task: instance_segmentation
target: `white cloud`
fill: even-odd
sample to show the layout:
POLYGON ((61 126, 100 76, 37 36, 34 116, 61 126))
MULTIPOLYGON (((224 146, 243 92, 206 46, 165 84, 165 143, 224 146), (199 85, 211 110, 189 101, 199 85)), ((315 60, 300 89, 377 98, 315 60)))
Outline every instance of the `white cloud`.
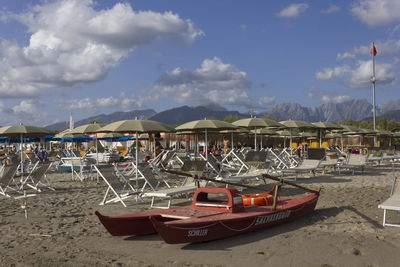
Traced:
POLYGON ((357 56, 354 54, 349 52, 345 52, 343 53, 339 53, 337 54, 337 58, 338 60, 342 60, 344 59, 351 58, 353 59, 357 56))
POLYGON ((16 125, 20 123, 27 125, 43 125, 47 123, 51 120, 50 115, 43 111, 45 106, 45 103, 38 99, 25 99, 15 106, 9 107, 1 101, 0 104, 0 112, 3 116, 0 117, 0 125, 4 126, 9 125, 16 125))
POLYGON ((347 95, 338 95, 333 97, 330 95, 323 95, 321 98, 321 100, 325 103, 342 103, 348 101, 352 99, 353 98, 347 95))
POLYGON ((99 112, 101 108, 119 108, 125 111, 130 111, 136 108, 141 108, 143 105, 145 99, 140 97, 129 97, 123 92, 119 98, 114 98, 113 96, 102 98, 84 98, 69 100, 64 100, 60 101, 59 106, 61 109, 68 110, 84 110, 92 114, 99 112))
POLYGON ((152 90, 152 95, 158 99, 162 97, 172 98, 173 101, 180 104, 185 103, 205 104, 210 102, 225 105, 235 105, 250 108, 262 107, 274 101, 265 97, 261 97, 261 102, 251 100, 247 92, 251 85, 250 81, 248 81, 246 72, 241 71, 232 65, 223 63, 217 56, 211 59, 205 59, 202 63, 200 67, 192 71, 177 68, 160 76, 152 90))
POLYGON ((308 9, 309 5, 305 3, 300 3, 298 4, 292 4, 280 11, 277 15, 279 17, 285 17, 290 18, 299 16, 300 14, 305 12, 308 9))
POLYGON ((359 19, 364 23, 370 26, 385 25, 400 20, 400 1, 396 0, 358 0, 352 4, 351 12, 359 19))
POLYGON ((330 5, 329 8, 322 10, 321 9, 321 13, 325 14, 329 14, 340 11, 342 9, 339 6, 335 5, 330 5))
POLYGON ((62 0, 51 2, 45 1, 43 5, 36 5, 27 13, 9 15, 9 18, 14 18, 27 27, 30 34, 29 44, 23 48, 17 44, 7 41, 1 42, 0 75, 0 98, 23 97, 30 97, 44 93, 45 89, 61 87, 68 88, 83 83, 95 82, 105 78, 109 70, 116 65, 134 49, 139 45, 146 45, 154 41, 181 42, 192 42, 199 36, 203 35, 202 31, 196 28, 190 20, 183 20, 176 14, 169 12, 161 13, 149 11, 134 11, 128 3, 119 3, 109 9, 103 10, 94 10, 95 2, 90 0, 62 0))
MULTIPOLYGON (((338 66, 333 68, 325 68, 321 71, 316 73, 316 78, 319 80, 331 80, 335 79, 344 81, 349 87, 354 88, 363 88, 370 87, 371 85, 370 79, 372 75, 372 61, 361 61, 361 60, 357 62, 355 67, 353 68, 347 65, 338 66)), ((392 71, 395 67, 391 64, 387 63, 378 63, 375 67, 376 72, 375 74, 376 78, 376 82, 382 84, 391 84, 397 81, 396 74, 392 71)))

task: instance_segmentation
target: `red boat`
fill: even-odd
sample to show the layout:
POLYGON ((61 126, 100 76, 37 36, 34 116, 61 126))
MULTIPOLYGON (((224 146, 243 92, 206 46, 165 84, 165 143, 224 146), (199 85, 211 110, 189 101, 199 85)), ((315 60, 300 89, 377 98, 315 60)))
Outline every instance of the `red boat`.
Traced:
MULTIPOLYGON (((119 216, 103 216, 97 210, 95 213, 110 234, 115 236, 138 235, 157 233, 164 239, 166 243, 174 244, 179 243, 191 243, 219 239, 266 228, 300 218, 312 212, 315 208, 319 195, 319 191, 313 191, 314 193, 296 198, 279 198, 276 202, 276 207, 267 200, 263 206, 245 206, 243 203, 243 196, 236 189, 230 188, 222 188, 206 187, 204 188, 198 188, 194 195, 191 206, 177 207, 164 210, 152 210, 138 213, 119 216)), ((262 194, 263 197, 271 192, 262 194)))

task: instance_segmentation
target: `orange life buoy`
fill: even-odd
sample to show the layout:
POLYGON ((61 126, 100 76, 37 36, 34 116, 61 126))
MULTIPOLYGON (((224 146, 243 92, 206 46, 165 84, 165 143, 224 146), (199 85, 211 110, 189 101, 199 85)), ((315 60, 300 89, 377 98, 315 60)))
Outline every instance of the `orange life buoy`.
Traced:
POLYGON ((250 205, 260 206, 269 205, 273 203, 273 197, 271 194, 265 193, 261 193, 259 194, 248 194, 242 195, 243 203, 246 206, 252 206, 250 205))

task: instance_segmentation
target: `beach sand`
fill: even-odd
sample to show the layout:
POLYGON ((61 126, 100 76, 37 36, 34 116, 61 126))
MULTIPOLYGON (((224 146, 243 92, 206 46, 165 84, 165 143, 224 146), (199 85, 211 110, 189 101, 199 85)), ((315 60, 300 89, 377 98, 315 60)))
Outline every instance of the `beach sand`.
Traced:
MULTIPOLYGON (((71 181, 71 174, 52 173, 48 175, 57 191, 45 191, 28 200, 29 218, 24 219, 24 210, 20 207, 21 201, 4 197, 0 197, 0 248, 0 266, 247 266, 397 266, 400 261, 400 228, 382 226, 383 211, 377 206, 388 197, 394 175, 390 166, 368 167, 364 173, 358 172, 353 176, 348 171, 339 176, 337 172, 317 173, 316 177, 299 176, 298 183, 316 189, 321 186, 321 195, 315 211, 311 215, 295 221, 268 229, 225 239, 196 244, 186 244, 172 245, 167 244, 157 235, 152 235, 133 237, 111 237, 95 216, 93 211, 98 210, 107 215, 118 215, 148 209, 149 199, 144 203, 136 203, 134 199, 128 201, 129 207, 125 208, 119 203, 99 206, 106 189, 105 183, 96 181, 71 181)), ((389 212, 388 217, 394 222, 400 223, 400 212, 389 212)), ((285 186, 281 194, 296 194, 300 191, 285 186)), ((189 203, 186 200, 176 200, 173 204, 189 203)), ((398 168, 395 174, 400 175, 398 168)))

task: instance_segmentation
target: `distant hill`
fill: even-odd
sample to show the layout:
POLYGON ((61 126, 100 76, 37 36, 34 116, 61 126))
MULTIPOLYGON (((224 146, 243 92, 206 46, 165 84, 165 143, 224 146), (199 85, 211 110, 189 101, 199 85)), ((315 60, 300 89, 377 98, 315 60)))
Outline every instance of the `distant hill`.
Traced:
MULTIPOLYGON (((115 121, 133 119, 137 117, 140 119, 147 119, 157 113, 151 109, 147 109, 145 110, 136 110, 128 112, 115 112, 107 115, 103 114, 98 115, 77 121, 74 123, 75 127, 76 127, 90 123, 91 121, 95 121, 107 124, 115 121)), ((65 121, 45 126, 45 128, 60 131, 65 129, 69 127, 69 122, 65 121)))
POLYGON ((323 104, 317 107, 303 107, 299 104, 295 103, 285 103, 276 105, 270 110, 260 115, 268 114, 280 121, 292 119, 295 120, 301 120, 310 122, 325 121, 330 121, 334 122, 339 121, 352 119, 353 120, 361 120, 371 113, 372 105, 366 100, 355 99, 341 103, 333 103, 323 104))
MULTIPOLYGON (((372 120, 372 105, 366 100, 354 99, 341 103, 333 103, 323 104, 317 107, 304 107, 297 103, 287 103, 279 104, 267 111, 256 115, 260 117, 267 115, 280 121, 292 119, 295 120, 302 120, 310 122, 325 121, 330 121, 334 122, 348 120, 354 120, 358 121, 365 120, 372 120)), ((140 110, 136 110, 129 112, 115 112, 108 115, 102 114, 94 116, 75 122, 75 126, 83 125, 95 121, 105 123, 109 123, 120 120, 139 118, 144 119, 149 119, 165 123, 174 126, 190 121, 209 118, 223 119, 228 116, 236 116, 240 118, 250 117, 250 115, 236 111, 229 111, 223 107, 217 104, 202 105, 204 106, 191 107, 187 105, 170 109, 157 113, 153 109, 140 110)), ((385 119, 400 120, 400 98, 377 106, 378 119, 385 119)), ((62 122, 46 126, 46 128, 56 130, 64 130, 69 126, 67 121, 62 122)))
POLYGON ((185 105, 180 107, 169 109, 162 112, 158 113, 148 119, 152 120, 162 122, 173 126, 185 123, 190 121, 203 119, 208 118, 222 119, 230 115, 234 116, 238 116, 239 118, 250 117, 246 114, 240 113, 237 111, 228 111, 222 107, 216 105, 206 106, 190 107, 185 105))
MULTIPOLYGON (((379 120, 389 120, 400 121, 400 110, 391 110, 393 111, 389 111, 376 117, 378 121, 379 120)), ((369 117, 365 118, 362 120, 370 121, 374 120, 372 116, 369 117)))

